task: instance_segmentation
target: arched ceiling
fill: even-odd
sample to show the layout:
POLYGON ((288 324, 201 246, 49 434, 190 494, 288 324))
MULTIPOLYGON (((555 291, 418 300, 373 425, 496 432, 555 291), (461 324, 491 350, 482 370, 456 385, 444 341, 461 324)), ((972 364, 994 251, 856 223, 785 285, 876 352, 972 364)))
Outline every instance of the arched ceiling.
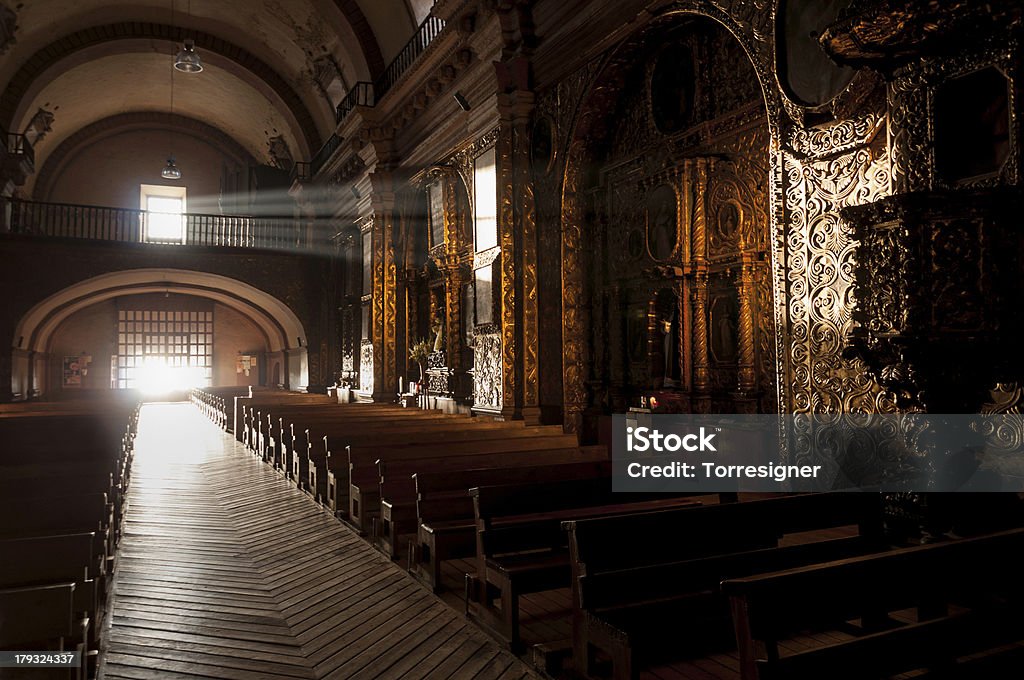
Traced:
MULTIPOLYGON (((44 167, 48 155, 66 139, 78 131, 101 120, 120 114, 151 111, 170 112, 171 57, 163 49, 146 53, 119 54, 93 59, 62 72, 24 107, 20 122, 22 129, 36 109, 44 108, 55 113, 53 129, 36 148, 36 169, 44 167), (125 80, 134 83, 132 87, 122 87, 125 80)), ((260 91, 250 82, 217 65, 215 59, 207 59, 203 73, 193 76, 174 72, 174 113, 203 121, 233 138, 257 160, 268 162, 269 138, 283 136, 295 158, 303 158, 308 152, 308 147, 297 133, 294 119, 273 91, 260 91)))
POLYGON ((268 158, 268 137, 283 136, 295 160, 308 159, 334 129, 333 105, 324 89, 324 78, 333 78, 345 89, 358 80, 372 80, 409 40, 419 22, 427 15, 434 0, 127 0, 0 0, 16 19, 14 41, 0 47, 0 122, 16 132, 24 131, 39 107, 53 113, 52 129, 37 146, 37 168, 64 139, 99 120, 131 112, 170 112, 169 82, 172 58, 183 38, 194 37, 206 69, 200 74, 175 74, 175 111, 199 119, 232 137, 260 161, 268 158))

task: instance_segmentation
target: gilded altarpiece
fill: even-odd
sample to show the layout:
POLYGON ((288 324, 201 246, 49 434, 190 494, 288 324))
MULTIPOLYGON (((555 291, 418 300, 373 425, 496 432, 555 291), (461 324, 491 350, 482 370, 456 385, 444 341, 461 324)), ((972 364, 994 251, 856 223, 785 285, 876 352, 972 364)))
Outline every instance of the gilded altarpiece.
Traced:
POLYGON ((588 383, 594 402, 619 413, 654 393, 666 409, 682 411, 775 411, 775 323, 769 251, 768 127, 750 66, 739 46, 723 31, 707 23, 671 31, 671 47, 640 55, 625 73, 601 170, 599 191, 592 193, 595 236, 589 254, 591 301, 589 308, 593 369, 588 383), (664 77, 665 63, 690 65, 689 75, 664 77))
POLYGON ((422 269, 421 276, 429 290, 429 324, 435 349, 428 360, 427 379, 429 392, 436 396, 466 400, 472 394, 467 372, 472 369, 472 354, 467 346, 464 331, 466 314, 473 312, 464 308, 464 290, 470 279, 473 261, 469 195, 461 174, 456 166, 447 164, 429 168, 422 177, 414 178, 414 183, 425 193, 428 216, 426 232, 429 264, 422 269))
MULTIPOLYGON (((615 205, 624 204, 625 218, 639 226, 638 206, 610 189, 604 199, 591 202, 583 170, 593 163, 628 86, 628 74, 652 58, 643 45, 667 43, 666 33, 684 24, 725 27, 718 31, 725 77, 745 71, 747 88, 716 87, 711 93, 734 97, 734 105, 763 100, 759 138, 733 137, 734 151, 724 159, 735 163, 735 150, 746 144, 762 167, 757 187, 764 245, 742 248, 755 256, 738 258, 737 271, 753 273, 753 304, 764 327, 757 332, 755 372, 761 410, 808 411, 818 408, 875 412, 893 407, 859 362, 842 359, 843 335, 851 320, 854 245, 837 212, 846 205, 873 200, 890 192, 884 103, 877 78, 859 75, 829 110, 830 122, 805 121, 805 110, 788 99, 779 89, 776 69, 774 2, 715 3, 696 0, 676 3, 611 52, 602 64, 585 68, 537 100, 539 111, 550 111, 563 135, 558 146, 562 164, 560 277, 563 300, 563 398, 567 425, 576 427, 586 406, 602 401, 593 391, 593 376, 604 370, 599 345, 572 339, 595 324, 586 285, 593 262, 587 250, 591 227, 614 223, 615 205), (565 101, 575 96, 579 106, 569 111, 565 101)), ((733 200, 725 194, 716 195, 713 181, 706 197, 720 204, 720 217, 705 214, 705 224, 731 230, 733 200)), ((729 168, 710 152, 696 153, 693 144, 680 158, 703 156, 713 160, 711 175, 729 168)), ((799 456, 811 440, 791 442, 791 455, 799 456)), ((716 126, 713 117, 702 126, 703 142, 716 126)), ((629 328, 628 323, 609 329, 610 339, 629 328)), ((655 155, 668 155, 668 145, 654 148, 655 155)), ((726 372, 708 381, 731 381, 726 372)), ((627 240, 623 253, 637 253, 627 240)), ((698 51, 696 63, 707 64, 698 51)))

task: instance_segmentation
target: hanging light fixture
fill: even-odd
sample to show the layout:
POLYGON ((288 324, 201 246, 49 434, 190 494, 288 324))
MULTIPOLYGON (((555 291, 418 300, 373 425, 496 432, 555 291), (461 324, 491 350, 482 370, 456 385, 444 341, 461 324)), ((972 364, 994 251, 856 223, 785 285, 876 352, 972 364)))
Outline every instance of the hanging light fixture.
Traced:
MULTIPOLYGON (((175 59, 174 68, 180 71, 188 73, 199 73, 204 69, 200 58, 195 49, 195 44, 193 39, 186 39, 182 48, 177 54, 175 59)), ((187 11, 189 19, 191 15, 191 1, 189 0, 187 11)))
POLYGON ((203 66, 200 58, 195 49, 194 39, 185 39, 183 47, 176 56, 174 68, 180 71, 188 73, 197 73, 203 71, 203 66))
MULTIPOLYGON (((170 180, 179 180, 182 175, 181 171, 175 164, 174 154, 172 152, 167 159, 167 163, 161 171, 161 177, 170 180)), ((173 120, 174 109, 174 69, 171 70, 170 77, 170 111, 173 120)), ((172 26, 174 22, 174 5, 172 0, 172 26)), ((173 128, 170 136, 173 138, 173 128)), ((174 66, 177 68, 177 61, 174 66)), ((173 121, 172 119, 171 124, 173 127, 173 121)))
POLYGON ((167 163, 161 172, 161 177, 165 179, 176 180, 180 179, 182 175, 181 170, 176 166, 174 156, 172 155, 167 159, 167 163))

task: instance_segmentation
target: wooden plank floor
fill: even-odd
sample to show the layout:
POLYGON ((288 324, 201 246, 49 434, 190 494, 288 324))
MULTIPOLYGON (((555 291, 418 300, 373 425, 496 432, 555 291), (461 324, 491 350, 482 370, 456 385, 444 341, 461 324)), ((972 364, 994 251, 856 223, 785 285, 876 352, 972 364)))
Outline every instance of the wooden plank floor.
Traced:
POLYGON ((153 404, 143 407, 108 626, 104 633, 100 678, 223 678, 232 680, 306 678, 534 678, 529 669, 320 508, 186 404, 153 404))

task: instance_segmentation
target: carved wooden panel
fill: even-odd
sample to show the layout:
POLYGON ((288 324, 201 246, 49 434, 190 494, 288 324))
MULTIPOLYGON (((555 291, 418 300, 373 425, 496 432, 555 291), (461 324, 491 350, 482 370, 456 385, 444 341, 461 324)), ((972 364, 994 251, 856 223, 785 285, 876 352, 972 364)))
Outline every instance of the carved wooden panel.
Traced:
POLYGON ((474 341, 474 408, 494 409, 502 408, 502 382, 501 345, 502 339, 500 334, 478 334, 474 341))

